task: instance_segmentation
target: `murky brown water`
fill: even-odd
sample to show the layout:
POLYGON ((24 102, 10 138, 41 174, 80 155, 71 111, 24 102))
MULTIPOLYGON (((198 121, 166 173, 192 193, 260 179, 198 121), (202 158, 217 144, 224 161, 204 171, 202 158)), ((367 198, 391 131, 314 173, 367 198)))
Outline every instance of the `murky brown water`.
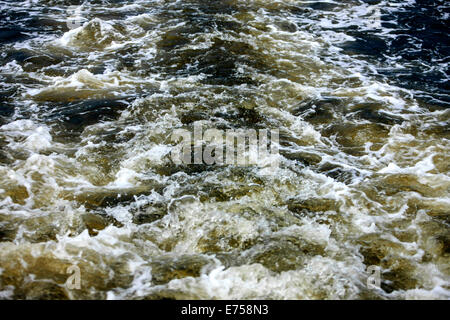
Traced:
MULTIPOLYGON (((450 295, 449 232, 450 176, 448 85, 448 33, 443 33, 429 60, 426 43, 400 27, 400 15, 422 4, 411 1, 358 1, 320 2, 285 0, 219 1, 91 1, 81 8, 83 26, 68 30, 67 7, 78 2, 77 1, 0 1, 2 20, 0 74, 0 298, 31 299, 395 299, 449 299, 450 295), (272 175, 262 175, 257 167, 191 165, 177 166, 171 161, 171 135, 176 128, 190 129, 200 121, 205 128, 280 129, 280 168, 272 175), (81 270, 81 289, 67 289, 67 268, 76 264, 81 270), (381 288, 367 287, 370 266, 381 267, 381 288), (411 56, 416 49, 422 52, 415 61, 411 56), (405 36, 407 45, 395 43, 405 36)), ((448 4, 435 0, 433 20, 448 21, 448 4)))

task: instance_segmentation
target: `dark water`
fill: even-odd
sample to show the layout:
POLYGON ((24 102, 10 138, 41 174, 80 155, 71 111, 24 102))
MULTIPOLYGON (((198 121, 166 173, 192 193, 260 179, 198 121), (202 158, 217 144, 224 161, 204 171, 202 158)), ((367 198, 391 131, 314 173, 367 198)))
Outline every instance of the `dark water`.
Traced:
POLYGON ((49 1, 0 1, 0 298, 75 299, 185 299, 446 299, 450 298, 449 239, 450 186, 449 125, 449 29, 450 5, 445 1, 296 1, 292 0, 212 1, 49 1), (180 166, 172 163, 170 135, 178 128, 192 129, 197 124, 220 129, 280 129, 280 166, 275 174, 266 176, 257 167, 219 166, 180 166), (81 289, 67 289, 67 268, 75 264, 81 269, 81 289), (367 287, 370 266, 380 267, 381 288, 367 287))

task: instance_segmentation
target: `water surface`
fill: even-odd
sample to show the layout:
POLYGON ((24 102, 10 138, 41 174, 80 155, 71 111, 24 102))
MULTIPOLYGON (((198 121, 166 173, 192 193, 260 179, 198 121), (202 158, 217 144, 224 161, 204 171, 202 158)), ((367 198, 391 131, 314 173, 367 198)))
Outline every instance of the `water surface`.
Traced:
POLYGON ((0 298, 40 299, 450 299, 449 228, 450 197, 449 64, 449 4, 445 1, 386 1, 206 0, 86 1, 48 0, 40 1, 0 1, 0 298), (197 122, 210 129, 280 129, 280 168, 272 175, 263 175, 256 166, 176 166, 171 159, 173 129, 192 129, 197 122), (81 290, 66 289, 67 267, 80 266, 81 290), (381 267, 381 289, 367 287, 370 266, 381 267), (81 6, 82 20, 71 20, 71 6, 81 6))

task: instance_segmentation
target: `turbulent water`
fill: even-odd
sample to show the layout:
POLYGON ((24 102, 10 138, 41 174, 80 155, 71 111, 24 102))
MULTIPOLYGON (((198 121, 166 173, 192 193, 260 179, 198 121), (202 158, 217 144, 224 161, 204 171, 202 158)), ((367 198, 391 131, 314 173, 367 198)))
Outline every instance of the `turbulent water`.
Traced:
POLYGON ((105 1, 31 0, 0 2, 0 298, 31 299, 450 299, 450 143, 449 33, 450 3, 444 0, 415 1, 185 0, 105 1), (170 138, 175 128, 191 129, 200 122, 204 128, 233 129, 280 129, 280 166, 273 175, 264 175, 256 166, 174 165, 170 155, 175 145, 170 138), (67 288, 68 268, 76 264, 81 272, 81 289, 67 288), (367 285, 373 265, 380 268, 381 287, 367 285), (73 19, 73 6, 78 6, 79 19, 73 19))

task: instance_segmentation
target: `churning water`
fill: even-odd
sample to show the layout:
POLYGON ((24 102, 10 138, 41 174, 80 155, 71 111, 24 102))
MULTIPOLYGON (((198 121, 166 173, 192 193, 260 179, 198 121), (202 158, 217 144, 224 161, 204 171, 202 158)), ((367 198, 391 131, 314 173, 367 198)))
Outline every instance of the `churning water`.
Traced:
POLYGON ((450 299, 450 181, 449 2, 442 0, 376 1, 224 0, 96 0, 90 1, 32 0, 0 2, 0 298, 70 299, 396 299, 450 299), (263 175, 256 166, 175 165, 169 156, 175 145, 170 138, 175 129, 191 129, 200 122, 205 128, 232 129, 279 129, 280 164, 273 175, 263 175), (79 266, 81 281, 80 289, 67 289, 68 267, 79 266), (380 268, 380 287, 366 285, 371 265, 380 268))

